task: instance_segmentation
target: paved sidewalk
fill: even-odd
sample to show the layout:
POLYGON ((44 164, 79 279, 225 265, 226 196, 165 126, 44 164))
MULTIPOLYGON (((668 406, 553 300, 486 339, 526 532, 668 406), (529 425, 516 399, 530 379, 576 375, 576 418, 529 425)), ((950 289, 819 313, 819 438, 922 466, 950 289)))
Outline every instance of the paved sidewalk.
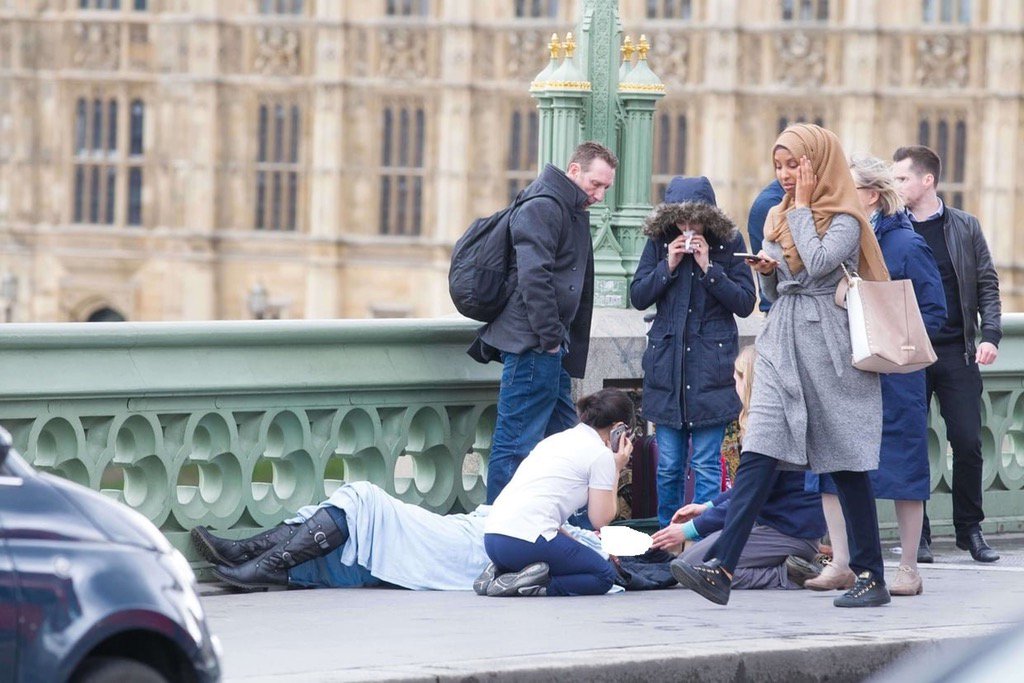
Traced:
MULTIPOLYGON (((416 681, 465 680, 607 681, 805 680, 859 681, 914 646, 944 651, 953 643, 988 635, 1024 618, 1024 537, 991 537, 1004 559, 993 565, 979 565, 949 543, 936 544, 936 565, 922 565, 926 593, 914 598, 896 598, 885 608, 844 610, 831 606, 836 594, 805 591, 735 591, 727 608, 714 605, 683 589, 572 599, 487 599, 468 592, 416 592, 388 589, 286 591, 245 595, 217 593, 206 587, 203 600, 213 631, 222 640, 225 681, 416 681)), ((897 557, 886 548, 887 570, 895 569, 897 557)))

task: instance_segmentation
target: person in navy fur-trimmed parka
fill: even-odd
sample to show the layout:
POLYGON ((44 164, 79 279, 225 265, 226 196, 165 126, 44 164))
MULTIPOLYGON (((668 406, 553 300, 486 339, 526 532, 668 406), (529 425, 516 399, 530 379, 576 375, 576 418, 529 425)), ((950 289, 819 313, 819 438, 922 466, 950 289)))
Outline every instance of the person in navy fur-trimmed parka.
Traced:
POLYGON ((741 406, 732 383, 733 363, 738 352, 738 332, 734 316, 748 317, 755 306, 755 290, 749 266, 733 253, 746 251, 744 240, 732 221, 717 207, 714 191, 708 178, 702 177, 674 177, 667 189, 665 199, 645 221, 644 230, 649 239, 642 254, 629 292, 633 306, 642 310, 656 304, 657 308, 643 359, 643 418, 656 424, 658 455, 658 516, 661 527, 667 526, 682 500, 689 441, 694 441, 691 467, 695 474, 694 502, 703 503, 717 496, 721 487, 720 450, 726 425, 737 417, 741 406))

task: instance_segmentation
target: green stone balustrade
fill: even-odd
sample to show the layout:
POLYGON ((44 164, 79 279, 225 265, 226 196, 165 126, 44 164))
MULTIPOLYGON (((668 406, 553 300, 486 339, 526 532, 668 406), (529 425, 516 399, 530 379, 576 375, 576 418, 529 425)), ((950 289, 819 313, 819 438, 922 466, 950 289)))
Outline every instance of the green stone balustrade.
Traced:
POLYGON ((277 523, 303 505, 319 502, 343 480, 370 480, 402 499, 440 513, 474 508, 485 499, 484 468, 494 422, 500 366, 475 364, 465 353, 477 324, 463 320, 388 321, 295 321, 6 325, 0 343, 0 421, 12 434, 17 448, 41 470, 53 472, 121 500, 147 516, 182 550, 188 551, 187 530, 201 523, 235 536, 277 523))
MULTIPOLYGON (((102 491, 144 513, 180 548, 188 552, 187 529, 205 523, 232 537, 278 523, 300 506, 320 501, 342 481, 370 480, 402 499, 441 513, 471 509, 485 499, 485 464, 494 422, 500 365, 477 365, 463 353, 473 337, 475 322, 456 319, 405 321, 275 321, 188 323, 33 324, 5 325, 0 344, 0 423, 12 432, 17 448, 38 467, 102 491)), ((1024 531, 1024 313, 1004 316, 1005 334, 996 366, 984 369, 983 432, 986 531, 1024 531)), ((937 533, 949 533, 951 470, 941 420, 934 405, 929 433, 934 496, 928 507, 937 533)), ((885 535, 894 536, 892 504, 879 503, 885 535)))
MULTIPOLYGON (((1024 314, 1012 313, 1003 315, 1003 336, 996 364, 981 369, 984 382, 982 405, 982 432, 984 505, 986 516, 984 527, 987 532, 1018 532, 1024 530, 1024 314)), ((928 439, 933 498, 928 504, 928 513, 932 521, 933 533, 952 534, 950 489, 952 480, 951 453, 945 438, 945 428, 940 416, 937 401, 931 405, 928 439)), ((892 504, 887 500, 879 503, 880 522, 888 536, 895 537, 895 517, 892 504)))

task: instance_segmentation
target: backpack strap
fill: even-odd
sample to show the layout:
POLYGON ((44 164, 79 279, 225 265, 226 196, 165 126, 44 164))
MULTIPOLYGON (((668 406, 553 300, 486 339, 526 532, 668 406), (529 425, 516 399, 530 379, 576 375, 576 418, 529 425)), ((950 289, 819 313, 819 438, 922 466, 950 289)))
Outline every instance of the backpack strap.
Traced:
MULTIPOLYGON (((512 209, 509 214, 509 225, 511 226, 515 211, 524 204, 534 199, 545 198, 552 199, 560 208, 564 224, 567 210, 563 202, 555 195, 548 193, 542 193, 525 198, 521 197, 527 188, 523 188, 517 195, 512 204, 512 209)), ((566 230, 562 230, 559 241, 559 247, 564 245, 566 237, 566 230)), ((512 249, 511 229, 508 232, 508 250, 512 249)))

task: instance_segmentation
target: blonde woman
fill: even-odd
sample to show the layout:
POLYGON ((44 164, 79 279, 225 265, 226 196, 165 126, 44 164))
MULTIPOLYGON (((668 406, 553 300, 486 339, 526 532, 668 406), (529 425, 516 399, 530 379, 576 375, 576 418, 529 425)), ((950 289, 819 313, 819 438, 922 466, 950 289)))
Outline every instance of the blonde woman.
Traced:
MULTIPOLYGON (((818 550, 818 540, 825 530, 819 493, 805 490, 803 472, 776 472, 774 483, 739 559, 731 587, 738 589, 796 589, 817 572, 811 562, 818 550), (801 562, 787 558, 800 558, 801 562)), ((667 550, 687 540, 697 541, 680 555, 684 562, 700 562, 704 554, 717 540, 723 528, 733 488, 706 503, 685 505, 676 512, 670 525, 654 534, 654 547, 667 550)), ((740 351, 734 364, 735 389, 742 403, 739 419, 741 441, 746 424, 754 376, 755 347, 747 346, 740 351)))
MULTIPOLYGON (((918 571, 916 554, 922 530, 924 500, 928 499, 931 487, 928 461, 926 383, 925 370, 913 373, 883 375, 881 379, 883 407, 883 428, 879 467, 870 477, 875 498, 894 500, 902 550, 900 565, 889 585, 891 595, 917 595, 923 593, 923 581, 918 571)), ((934 334, 940 329, 946 317, 945 299, 941 278, 930 249, 923 238, 914 231, 896 189, 891 167, 882 160, 871 156, 854 156, 850 167, 860 201, 872 225, 891 278, 911 280, 922 316, 929 333, 934 334)), ((819 577, 806 581, 805 587, 815 590, 848 589, 854 584, 855 577, 849 566, 849 552, 844 518, 834 483, 827 474, 820 477, 820 489, 834 557, 819 577)), ((819 490, 818 476, 808 475, 809 489, 819 490)))

